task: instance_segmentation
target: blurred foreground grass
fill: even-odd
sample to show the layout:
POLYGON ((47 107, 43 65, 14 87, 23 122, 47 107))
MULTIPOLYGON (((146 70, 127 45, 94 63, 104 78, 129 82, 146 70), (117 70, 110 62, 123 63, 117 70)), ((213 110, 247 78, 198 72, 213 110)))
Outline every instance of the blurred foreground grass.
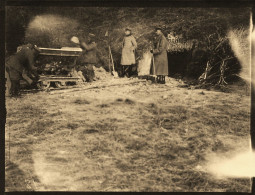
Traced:
MULTIPOLYGON (((241 92, 237 93, 225 93, 213 91, 191 90, 178 87, 179 81, 169 78, 166 85, 155 85, 148 82, 126 85, 86 90, 53 92, 42 92, 24 95, 21 99, 7 99, 6 148, 6 191, 22 190, 77 191, 185 191, 250 192, 250 180, 240 178, 219 180, 201 169, 208 162, 210 154, 215 153, 230 156, 235 152, 248 148, 249 144, 249 105, 250 97, 241 92), (14 173, 11 164, 15 165, 21 172, 14 173), (9 134, 10 132, 10 159, 8 155, 9 134)), ((120 83, 126 81, 125 79, 117 79, 113 82, 120 83)))

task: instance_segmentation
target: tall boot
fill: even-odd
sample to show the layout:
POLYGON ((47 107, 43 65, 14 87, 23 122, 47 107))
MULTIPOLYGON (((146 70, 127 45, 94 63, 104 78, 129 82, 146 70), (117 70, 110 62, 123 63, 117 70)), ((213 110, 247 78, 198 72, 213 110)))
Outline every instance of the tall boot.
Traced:
POLYGON ((157 75, 156 79, 156 83, 160 83, 160 75, 157 75))
POLYGON ((132 73, 132 65, 128 66, 128 77, 131 77, 132 73))
POLYGON ((126 66, 122 65, 122 72, 121 76, 124 77, 125 75, 125 67, 126 66))
POLYGON ((161 84, 165 84, 165 77, 166 76, 162 75, 162 77, 161 81, 162 79, 161 84))

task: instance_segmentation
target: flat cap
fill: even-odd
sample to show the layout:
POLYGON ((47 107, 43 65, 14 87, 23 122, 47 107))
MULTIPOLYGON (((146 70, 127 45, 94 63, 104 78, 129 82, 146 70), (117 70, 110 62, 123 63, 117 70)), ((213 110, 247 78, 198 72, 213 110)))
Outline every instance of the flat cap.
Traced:
POLYGON ((156 27, 155 30, 161 30, 162 32, 162 28, 160 27, 156 27))

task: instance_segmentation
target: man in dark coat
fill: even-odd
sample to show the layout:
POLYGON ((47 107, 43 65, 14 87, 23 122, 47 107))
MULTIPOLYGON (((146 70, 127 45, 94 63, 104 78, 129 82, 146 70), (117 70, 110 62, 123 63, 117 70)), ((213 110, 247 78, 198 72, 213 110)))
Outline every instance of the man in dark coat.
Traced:
POLYGON ((168 74, 168 63, 167 52, 168 42, 162 32, 161 28, 156 28, 156 35, 157 33, 156 43, 151 51, 153 54, 153 64, 152 73, 153 75, 157 75, 157 82, 163 84, 165 83, 165 76, 169 75, 168 74))
POLYGON ((80 37, 79 42, 80 46, 83 50, 82 54, 77 58, 76 63, 78 71, 81 71, 86 80, 86 81, 90 82, 94 80, 95 76, 93 66, 96 66, 99 62, 100 61, 98 57, 97 44, 95 40, 95 35, 91 33, 89 33, 88 39, 88 43, 87 43, 82 39, 80 37))
POLYGON ((19 96, 20 90, 20 80, 23 79, 25 80, 31 85, 37 81, 35 80, 39 78, 38 77, 36 70, 38 69, 33 65, 35 64, 35 60, 38 55, 40 51, 38 47, 31 44, 20 46, 17 51, 18 52, 6 59, 6 64, 7 82, 7 86, 11 86, 10 87, 9 91, 11 96, 19 96), (35 76, 32 78, 30 77, 31 74, 35 76))

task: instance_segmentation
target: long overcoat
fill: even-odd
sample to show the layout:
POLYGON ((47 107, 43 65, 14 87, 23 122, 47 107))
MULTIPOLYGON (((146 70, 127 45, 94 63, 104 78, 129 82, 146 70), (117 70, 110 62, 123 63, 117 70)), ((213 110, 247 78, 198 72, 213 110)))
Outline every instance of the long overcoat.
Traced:
POLYGON ((132 35, 128 36, 125 36, 123 40, 122 48, 121 65, 130 65, 135 64, 135 50, 137 47, 137 43, 135 39, 132 35))
POLYGON ((153 75, 168 75, 168 63, 167 50, 168 42, 163 34, 162 34, 157 37, 156 42, 155 48, 153 49, 154 65, 153 63, 154 68, 152 70, 153 75))

